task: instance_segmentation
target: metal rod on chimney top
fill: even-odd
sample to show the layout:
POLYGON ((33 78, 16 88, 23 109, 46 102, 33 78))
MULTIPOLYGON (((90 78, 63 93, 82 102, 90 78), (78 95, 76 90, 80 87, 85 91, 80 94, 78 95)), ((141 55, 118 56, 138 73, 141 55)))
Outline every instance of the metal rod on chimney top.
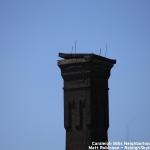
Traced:
POLYGON ((106 57, 107 52, 108 48, 107 44, 106 42, 106 46, 105 57, 106 57))
POLYGON ((76 53, 76 52, 77 40, 75 42, 75 55, 76 53))

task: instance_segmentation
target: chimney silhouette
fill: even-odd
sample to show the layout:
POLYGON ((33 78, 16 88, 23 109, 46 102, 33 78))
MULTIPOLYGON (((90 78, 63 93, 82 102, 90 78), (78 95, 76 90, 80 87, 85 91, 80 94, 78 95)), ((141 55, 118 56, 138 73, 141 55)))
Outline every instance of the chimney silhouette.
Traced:
POLYGON ((64 81, 64 126, 66 130, 66 150, 88 150, 88 147, 92 145, 92 142, 108 142, 108 136, 107 131, 109 127, 109 116, 108 93, 108 80, 110 76, 110 71, 113 66, 116 62, 116 60, 111 59, 93 54, 77 54, 79 53, 71 54, 59 53, 59 55, 62 59, 58 61, 58 66, 60 67, 62 76, 64 81))

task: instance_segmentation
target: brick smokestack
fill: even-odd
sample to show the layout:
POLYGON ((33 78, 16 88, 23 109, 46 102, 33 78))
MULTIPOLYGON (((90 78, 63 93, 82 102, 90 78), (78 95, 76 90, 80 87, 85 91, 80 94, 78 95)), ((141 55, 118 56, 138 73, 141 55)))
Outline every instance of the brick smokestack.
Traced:
POLYGON ((111 59, 93 54, 69 54, 59 53, 59 55, 62 59, 58 61, 58 66, 60 67, 62 76, 64 81, 64 126, 66 130, 66 150, 88 150, 88 146, 91 145, 92 141, 104 142, 108 142, 108 136, 107 131, 109 127, 109 113, 108 92, 109 88, 108 87, 108 81, 110 74, 111 69, 116 62, 116 60, 111 59))

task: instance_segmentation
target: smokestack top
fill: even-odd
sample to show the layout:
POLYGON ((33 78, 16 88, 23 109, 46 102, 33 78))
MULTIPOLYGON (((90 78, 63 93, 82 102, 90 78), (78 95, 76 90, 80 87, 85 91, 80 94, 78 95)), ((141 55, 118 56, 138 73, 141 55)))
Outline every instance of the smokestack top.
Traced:
POLYGON ((60 57, 64 59, 58 61, 58 64, 61 65, 71 63, 87 62, 88 61, 95 60, 110 64, 111 65, 116 64, 116 60, 115 59, 111 59, 101 56, 91 53, 59 53, 59 57, 60 57))

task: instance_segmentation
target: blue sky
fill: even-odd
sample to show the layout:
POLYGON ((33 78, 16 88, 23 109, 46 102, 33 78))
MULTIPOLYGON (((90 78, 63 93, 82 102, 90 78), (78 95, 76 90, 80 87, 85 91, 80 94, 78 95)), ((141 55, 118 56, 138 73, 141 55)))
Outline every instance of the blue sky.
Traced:
POLYGON ((65 131, 63 127, 63 83, 57 63, 58 57, 58 52, 70 52, 75 40, 78 40, 77 47, 77 52, 94 53, 99 54, 99 49, 102 48, 102 55, 104 56, 106 42, 108 46, 107 57, 117 59, 117 63, 112 70, 110 80, 109 78, 110 117, 109 140, 119 140, 150 141, 150 136, 149 132, 150 128, 150 108, 150 96, 149 92, 150 86, 150 70, 149 68, 150 62, 150 1, 148 0, 54 0, 0 0, 0 70, 1 68, 0 78, 0 150, 44 150, 54 149, 56 150, 65 149, 65 131))

